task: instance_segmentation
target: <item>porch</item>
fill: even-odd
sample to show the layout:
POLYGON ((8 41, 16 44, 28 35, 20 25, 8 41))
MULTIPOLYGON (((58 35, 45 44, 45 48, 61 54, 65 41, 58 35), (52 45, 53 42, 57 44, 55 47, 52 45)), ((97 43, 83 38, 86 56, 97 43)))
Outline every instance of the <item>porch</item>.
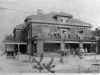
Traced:
MULTIPOLYGON (((59 52, 61 51, 61 43, 62 45, 61 41, 43 41, 45 42, 41 41, 37 41, 36 43, 35 41, 35 46, 34 50, 37 56, 41 54, 42 53, 46 54, 44 55, 46 56, 51 56, 56 55, 54 56, 59 56, 59 52), (52 55, 50 55, 50 54, 51 54, 52 55)), ((69 46, 71 50, 73 48, 75 50, 80 47, 80 42, 78 41, 64 41, 63 44, 64 50, 66 46, 66 48, 69 46)), ((92 52, 91 51, 90 46, 91 48, 91 44, 95 44, 95 42, 91 41, 84 41, 82 42, 83 44, 82 43, 83 48, 87 48, 88 49, 88 53, 92 52)))
POLYGON ((14 56, 14 52, 16 54, 26 54, 27 50, 27 43, 23 42, 18 42, 12 41, 14 42, 6 42, 6 51, 8 55, 14 56))

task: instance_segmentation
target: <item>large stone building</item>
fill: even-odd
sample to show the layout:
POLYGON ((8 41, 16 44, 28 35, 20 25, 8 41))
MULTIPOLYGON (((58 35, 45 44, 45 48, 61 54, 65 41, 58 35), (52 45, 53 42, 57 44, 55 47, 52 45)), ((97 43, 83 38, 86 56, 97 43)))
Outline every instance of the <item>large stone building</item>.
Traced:
MULTIPOLYGON (((37 10, 37 15, 33 15, 27 16, 25 20, 23 21, 26 22, 20 25, 16 26, 13 33, 14 33, 14 37, 16 41, 20 41, 25 43, 22 44, 26 44, 27 42, 27 49, 25 53, 30 53, 34 54, 35 53, 36 55, 40 55, 42 53, 56 53, 65 48, 65 47, 68 48, 68 47, 73 48, 75 49, 80 47, 87 48, 88 48, 88 52, 90 52, 90 47, 91 43, 95 42, 92 40, 91 39, 91 29, 92 25, 88 23, 78 20, 73 17, 73 15, 62 12, 57 13, 53 12, 52 12, 45 14, 44 15, 42 10, 37 10)), ((17 45, 21 44, 20 43, 16 44, 17 45)), ((26 49, 26 46, 22 47, 24 48, 25 47, 26 49)), ((16 46, 16 48, 18 47, 20 46, 16 46)))

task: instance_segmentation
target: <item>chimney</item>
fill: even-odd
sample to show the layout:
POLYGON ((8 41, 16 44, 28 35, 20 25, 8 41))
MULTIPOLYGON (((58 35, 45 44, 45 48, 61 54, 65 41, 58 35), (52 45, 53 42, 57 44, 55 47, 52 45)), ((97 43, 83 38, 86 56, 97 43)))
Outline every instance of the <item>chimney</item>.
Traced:
POLYGON ((42 14, 43 16, 43 10, 39 9, 37 11, 37 15, 41 16, 42 14))

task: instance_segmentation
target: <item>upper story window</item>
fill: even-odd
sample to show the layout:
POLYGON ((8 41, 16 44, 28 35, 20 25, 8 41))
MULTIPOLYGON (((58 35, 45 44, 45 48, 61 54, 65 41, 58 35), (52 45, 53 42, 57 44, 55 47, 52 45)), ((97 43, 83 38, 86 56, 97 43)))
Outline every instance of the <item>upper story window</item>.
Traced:
POLYGON ((67 40, 68 39, 70 38, 70 34, 69 36, 70 32, 69 29, 60 29, 60 34, 61 38, 65 38, 65 36, 67 40))
POLYGON ((82 34, 83 34, 83 30, 80 30, 79 33, 82 34))
POLYGON ((79 30, 78 32, 77 30, 77 34, 80 39, 83 39, 84 35, 84 31, 83 30, 79 30))
POLYGON ((64 17, 58 16, 57 20, 59 21, 66 22, 68 21, 68 17, 64 17))
POLYGON ((45 28, 41 29, 43 30, 43 35, 46 37, 50 37, 50 28, 45 28))

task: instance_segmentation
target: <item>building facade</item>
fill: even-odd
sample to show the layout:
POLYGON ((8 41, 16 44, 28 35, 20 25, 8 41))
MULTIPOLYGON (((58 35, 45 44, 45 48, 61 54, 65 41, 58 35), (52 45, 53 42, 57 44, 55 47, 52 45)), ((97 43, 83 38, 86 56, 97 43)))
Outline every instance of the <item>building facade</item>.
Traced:
POLYGON ((95 40, 91 40, 91 29, 92 25, 88 23, 78 20, 73 17, 73 15, 62 12, 57 13, 53 12, 52 12, 45 14, 44 15, 42 10, 37 10, 37 15, 31 15, 26 17, 23 24, 21 24, 15 27, 13 32, 14 34, 14 49, 16 49, 17 47, 18 52, 24 53, 31 53, 32 55, 36 54, 37 56, 41 54, 42 53, 47 53, 45 54, 52 53, 57 53, 66 48, 72 48, 76 49, 81 47, 82 48, 87 48, 89 53, 90 51, 90 47, 92 43, 95 43, 95 40))
POLYGON ((52 12, 45 14, 44 15, 42 10, 38 10, 37 13, 37 15, 33 15, 26 17, 25 22, 27 25, 25 29, 27 45, 27 49, 29 53, 33 53, 34 55, 34 52, 37 56, 41 54, 42 53, 56 53, 64 49, 69 47, 72 48, 76 49, 77 48, 87 48, 88 50, 88 52, 90 52, 90 48, 91 44, 95 42, 94 40, 91 40, 91 29, 92 25, 88 23, 78 20, 73 17, 74 16, 63 12, 59 12, 59 13, 52 12))

